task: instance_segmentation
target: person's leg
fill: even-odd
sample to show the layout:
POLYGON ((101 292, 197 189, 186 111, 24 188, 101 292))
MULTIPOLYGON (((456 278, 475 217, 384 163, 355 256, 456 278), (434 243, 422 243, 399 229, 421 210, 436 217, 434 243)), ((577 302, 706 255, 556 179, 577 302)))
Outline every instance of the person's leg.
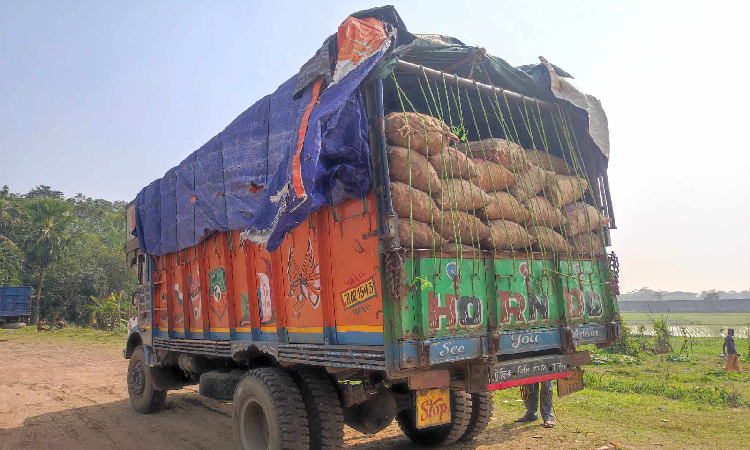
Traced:
POLYGON ((553 381, 546 381, 541 384, 540 408, 541 416, 545 423, 549 422, 552 423, 554 422, 554 417, 552 409, 553 381))
POLYGON ((530 392, 528 398, 525 400, 526 412, 522 418, 518 421, 531 421, 537 419, 537 411, 539 403, 539 383, 533 383, 535 384, 526 385, 530 392))

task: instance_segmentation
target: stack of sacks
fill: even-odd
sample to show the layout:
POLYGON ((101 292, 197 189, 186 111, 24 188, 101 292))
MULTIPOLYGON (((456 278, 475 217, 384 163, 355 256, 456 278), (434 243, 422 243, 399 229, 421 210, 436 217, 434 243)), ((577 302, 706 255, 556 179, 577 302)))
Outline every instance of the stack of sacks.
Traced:
MULTIPOLYGON (((433 194, 437 205, 442 211, 441 221, 438 231, 449 242, 460 242, 464 244, 476 245, 489 235, 489 228, 477 217, 473 213, 487 205, 490 200, 489 195, 471 180, 476 180, 476 170, 472 161, 456 150, 451 148, 446 150, 463 156, 463 161, 468 170, 454 172, 454 176, 460 175, 466 178, 448 177, 441 179, 441 191, 433 194)), ((438 164, 443 165, 442 158, 438 164)), ((446 173, 442 171, 438 171, 439 174, 446 173)), ((438 160, 431 157, 431 161, 438 160)))
POLYGON ((548 152, 541 150, 526 149, 524 151, 529 162, 533 165, 541 168, 545 170, 553 172, 559 175, 569 175, 573 172, 568 165, 563 159, 548 153, 548 152))
POLYGON ((399 218, 398 231, 402 247, 419 248, 441 248, 448 242, 436 231, 441 219, 441 212, 430 194, 438 195, 442 189, 441 181, 434 168, 427 159, 427 155, 441 152, 449 143, 458 140, 442 121, 427 115, 416 113, 392 113, 385 117, 385 131, 389 145, 387 149, 393 206, 399 218))
POLYGON ((490 138, 482 140, 469 142, 461 145, 463 150, 473 158, 484 159, 496 162, 504 167, 514 173, 520 173, 525 171, 531 164, 526 155, 522 147, 510 141, 497 138, 490 138))
POLYGON ((609 218, 603 216, 596 207, 583 202, 574 202, 563 207, 562 212, 568 223, 563 225, 563 229, 569 237, 569 242, 574 247, 577 252, 585 254, 600 254, 603 248, 601 238, 594 232, 609 224, 609 218))
POLYGON ((388 141, 398 146, 411 148, 425 155, 435 153, 440 151, 451 142, 458 142, 458 138, 453 134, 445 123, 434 117, 420 113, 406 112, 395 112, 388 114, 385 118, 385 131, 388 141))
POLYGON ((555 175, 553 181, 547 186, 543 190, 544 195, 549 199, 552 204, 559 208, 563 206, 574 202, 580 198, 586 191, 588 184, 586 180, 577 176, 555 175))
POLYGON ((569 242, 574 248, 576 252, 586 255, 594 254, 595 255, 601 254, 604 248, 601 237, 597 233, 591 232, 585 232, 569 238, 569 242))

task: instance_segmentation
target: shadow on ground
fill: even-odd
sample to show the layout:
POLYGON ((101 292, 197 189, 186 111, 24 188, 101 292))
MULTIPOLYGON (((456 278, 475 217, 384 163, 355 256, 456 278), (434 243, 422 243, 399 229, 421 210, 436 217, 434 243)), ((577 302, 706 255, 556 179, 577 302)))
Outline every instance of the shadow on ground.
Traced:
MULTIPOLYGON (((169 394, 165 408, 156 414, 146 416, 134 413, 128 400, 65 409, 26 418, 20 427, 0 430, 0 450, 130 450, 144 448, 157 448, 161 450, 233 450, 231 422, 231 405, 205 398, 193 392, 176 392, 169 394)), ((358 450, 379 449, 406 450, 423 448, 413 444, 404 437, 395 423, 377 435, 370 436, 361 434, 346 427, 345 446, 358 450)), ((501 445, 504 441, 512 440, 517 431, 514 427, 497 427, 488 431, 474 441, 456 444, 446 448, 466 450, 476 448, 481 445, 501 445)), ((79 398, 84 402, 91 399, 79 398)))

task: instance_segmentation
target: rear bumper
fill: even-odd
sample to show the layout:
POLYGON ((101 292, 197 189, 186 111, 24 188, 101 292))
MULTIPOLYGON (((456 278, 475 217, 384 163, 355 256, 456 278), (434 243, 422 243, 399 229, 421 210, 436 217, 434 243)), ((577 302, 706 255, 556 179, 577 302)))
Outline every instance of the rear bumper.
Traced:
POLYGON ((487 391, 502 389, 527 384, 569 377, 573 368, 587 364, 590 360, 589 352, 575 352, 571 354, 526 358, 500 362, 487 368, 486 383, 485 387, 487 391))

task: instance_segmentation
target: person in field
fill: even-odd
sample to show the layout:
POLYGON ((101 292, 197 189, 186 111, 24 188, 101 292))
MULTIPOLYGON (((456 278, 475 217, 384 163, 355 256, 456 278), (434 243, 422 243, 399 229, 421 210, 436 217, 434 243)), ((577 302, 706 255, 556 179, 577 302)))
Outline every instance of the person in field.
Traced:
POLYGON ((552 409, 552 400, 553 392, 552 381, 543 381, 545 382, 523 385, 521 389, 526 408, 526 413, 515 421, 520 423, 531 422, 538 420, 537 412, 538 408, 544 421, 543 427, 547 428, 554 428, 554 417, 552 409))
POLYGON ((723 353, 727 355, 727 361, 726 370, 730 371, 734 371, 741 372, 742 370, 739 360, 739 355, 737 352, 733 336, 734 336, 734 329, 729 329, 723 345, 723 353))

